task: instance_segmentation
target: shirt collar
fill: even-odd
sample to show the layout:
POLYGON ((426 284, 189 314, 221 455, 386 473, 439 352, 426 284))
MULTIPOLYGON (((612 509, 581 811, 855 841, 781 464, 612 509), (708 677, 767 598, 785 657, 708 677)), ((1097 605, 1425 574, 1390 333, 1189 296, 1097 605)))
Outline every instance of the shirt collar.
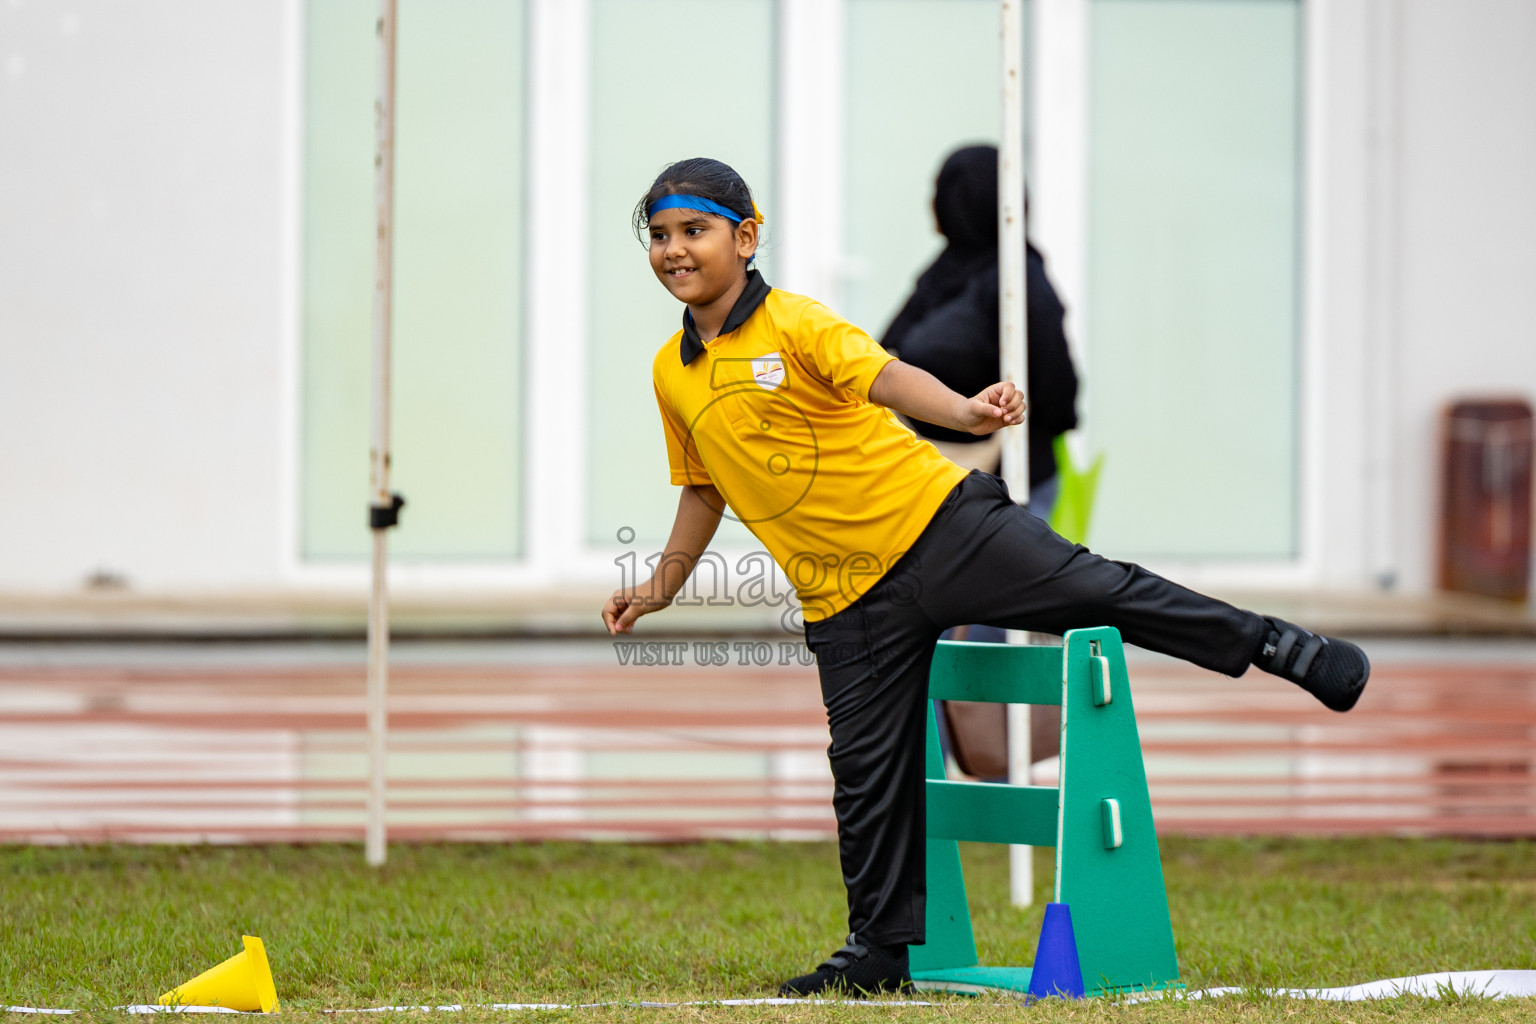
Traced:
MULTIPOLYGON (((744 324, 772 290, 756 269, 748 271, 745 288, 733 306, 720 331, 720 336, 730 333, 744 324)), ((704 352, 705 348, 690 312, 685 309, 683 316, 683 336, 680 348, 681 362, 686 366, 704 352)))

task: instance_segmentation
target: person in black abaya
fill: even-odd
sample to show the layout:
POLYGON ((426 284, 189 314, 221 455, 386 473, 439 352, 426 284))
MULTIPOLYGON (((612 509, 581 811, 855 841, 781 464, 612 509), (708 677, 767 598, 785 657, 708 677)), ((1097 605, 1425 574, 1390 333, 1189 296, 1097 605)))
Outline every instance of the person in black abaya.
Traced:
MULTIPOLYGON (((936 179, 932 209, 947 246, 919 278, 914 290, 881 339, 882 346, 906 362, 921 367, 961 394, 973 394, 1000 378, 998 230, 998 153, 995 146, 980 145, 961 148, 947 157, 936 179)), ((1028 353, 1029 510, 1048 519, 1057 492, 1053 439, 1077 425, 1075 406, 1078 383, 1064 333, 1064 308, 1046 274, 1043 256, 1032 244, 1027 244, 1026 261, 1028 353)), ((914 420, 912 427, 960 465, 998 474, 1001 461, 1001 434, 979 437, 914 420)))
MULTIPOLYGON (((923 369, 960 394, 973 394, 1000 378, 1000 279, 998 249, 998 150, 984 145, 961 148, 947 157, 936 179, 932 209, 947 246, 918 279, 914 291, 880 340, 888 351, 923 369)), ((1064 308, 1046 274, 1043 256, 1026 242, 1027 322, 1027 409, 1029 433, 1029 511, 1047 520, 1055 503, 1057 486, 1053 439, 1077 425, 1075 406, 1078 383, 1064 333, 1064 308)), ((1006 723, 1002 705, 944 701, 937 718, 942 746, 968 775, 1000 781, 1008 777, 1006 723)), ((1001 433, 980 437, 913 420, 911 426, 957 464, 997 474, 1001 466, 1001 433)), ((1059 709, 1031 709, 1033 760, 1053 756, 1059 749, 1059 709)), ((1007 640, 1003 629, 978 624, 947 631, 944 638, 999 643, 1007 640)))

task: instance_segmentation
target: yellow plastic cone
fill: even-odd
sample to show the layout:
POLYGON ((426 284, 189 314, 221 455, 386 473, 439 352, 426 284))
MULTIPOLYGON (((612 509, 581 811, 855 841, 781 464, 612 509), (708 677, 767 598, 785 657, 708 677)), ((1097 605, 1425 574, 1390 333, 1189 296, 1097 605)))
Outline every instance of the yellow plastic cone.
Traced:
POLYGON ((278 1012, 279 1007, 275 986, 263 942, 259 937, 243 936, 244 951, 211 968, 161 996, 158 1001, 160 1005, 217 1006, 242 1011, 278 1012))

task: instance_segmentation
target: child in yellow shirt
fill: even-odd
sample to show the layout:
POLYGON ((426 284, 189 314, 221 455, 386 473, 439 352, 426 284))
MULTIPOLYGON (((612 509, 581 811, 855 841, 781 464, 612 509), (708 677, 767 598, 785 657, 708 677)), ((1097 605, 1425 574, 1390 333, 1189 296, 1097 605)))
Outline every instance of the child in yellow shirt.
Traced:
POLYGON ((928 676, 937 638, 950 625, 977 623, 1060 634, 1077 627, 1113 625, 1128 642, 1237 677, 1251 665, 1292 680, 1335 711, 1352 708, 1369 678, 1369 662, 1358 647, 1197 594, 1130 563, 1111 561, 1063 539, 1013 501, 1000 478, 950 463, 891 413, 980 436, 1023 421, 1024 397, 1007 381, 968 397, 953 392, 927 373, 893 358, 863 332, 811 299, 773 290, 751 266, 762 220, 745 182, 725 163, 700 157, 666 167, 635 209, 635 229, 649 241, 649 263, 662 285, 685 305, 682 329, 663 345, 653 364, 653 383, 663 420, 672 484, 683 486, 675 522, 656 576, 610 596, 601 614, 611 633, 629 633, 639 617, 667 606, 705 550, 727 508, 761 540, 797 589, 828 712, 841 864, 849 902, 849 938, 813 972, 784 982, 781 995, 891 991, 910 984, 907 947, 925 941, 924 769, 928 676))

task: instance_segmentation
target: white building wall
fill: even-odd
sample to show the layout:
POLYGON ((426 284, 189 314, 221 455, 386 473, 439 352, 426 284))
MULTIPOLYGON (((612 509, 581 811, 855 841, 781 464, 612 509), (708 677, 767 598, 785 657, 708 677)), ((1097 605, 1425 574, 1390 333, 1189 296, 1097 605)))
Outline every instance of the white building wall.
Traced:
POLYGON ((288 5, 234 0, 90 0, 69 4, 14 0, 0 11, 0 439, 0 588, 71 589, 95 569, 115 571, 149 590, 274 585, 282 567, 279 534, 286 410, 282 404, 285 283, 294 255, 284 236, 285 162, 296 126, 286 119, 288 5))
MULTIPOLYGON (((266 588, 293 583, 294 406, 295 154, 300 142, 298 4, 144 0, 135 4, 12 2, 0 10, 0 590, 68 590, 98 568, 122 573, 143 590, 266 588)), ((1388 576, 1413 592, 1433 586, 1439 408, 1461 393, 1536 393, 1536 61, 1536 5, 1524 0, 1313 0, 1308 7, 1308 399, 1310 451, 1305 582, 1355 588, 1388 576)))
POLYGON ((1400 579, 1404 589, 1422 590, 1435 584, 1440 412, 1445 403, 1464 394, 1518 395, 1536 400, 1536 123, 1536 4, 1523 0, 1416 0, 1401 7, 1399 84, 1401 89, 1398 182, 1398 379, 1401 386, 1397 418, 1400 579))

